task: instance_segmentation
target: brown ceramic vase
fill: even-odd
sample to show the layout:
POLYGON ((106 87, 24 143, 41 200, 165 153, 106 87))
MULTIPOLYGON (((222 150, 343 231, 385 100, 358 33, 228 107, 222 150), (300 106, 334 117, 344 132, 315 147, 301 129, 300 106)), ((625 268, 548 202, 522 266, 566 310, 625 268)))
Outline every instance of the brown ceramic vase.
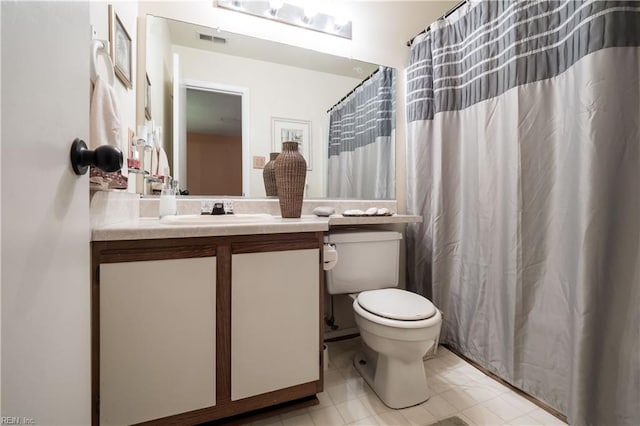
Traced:
POLYGON ((275 172, 277 191, 279 200, 282 218, 299 218, 301 214, 307 166, 304 158, 298 151, 298 142, 283 142, 282 147, 282 151, 275 161, 275 172))
POLYGON ((276 196, 278 195, 276 183, 275 170, 275 161, 279 154, 279 153, 273 151, 270 155, 270 159, 264 167, 263 172, 263 178, 265 187, 266 195, 269 196, 276 196))

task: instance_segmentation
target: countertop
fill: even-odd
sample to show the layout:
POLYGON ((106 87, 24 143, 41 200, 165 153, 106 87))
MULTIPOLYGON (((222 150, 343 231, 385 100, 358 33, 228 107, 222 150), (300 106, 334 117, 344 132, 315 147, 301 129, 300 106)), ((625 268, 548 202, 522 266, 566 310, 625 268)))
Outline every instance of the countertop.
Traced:
POLYGON ((290 219, 273 216, 267 220, 259 221, 242 221, 237 223, 203 224, 185 224, 163 223, 160 219, 144 217, 132 220, 93 227, 92 232, 92 241, 132 240, 221 236, 305 232, 324 232, 335 226, 377 225, 422 222, 422 216, 406 215, 355 217, 345 217, 341 215, 333 215, 329 217, 319 217, 312 215, 304 215, 300 218, 290 219))

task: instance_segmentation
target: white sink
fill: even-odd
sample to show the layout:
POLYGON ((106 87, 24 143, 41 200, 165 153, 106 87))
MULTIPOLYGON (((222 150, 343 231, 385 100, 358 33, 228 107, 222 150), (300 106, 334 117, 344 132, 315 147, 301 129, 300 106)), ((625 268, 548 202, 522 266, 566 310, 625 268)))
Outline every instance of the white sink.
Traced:
POLYGON ((231 215, 175 215, 166 216, 160 219, 160 223, 171 225, 223 225, 242 224, 268 222, 273 220, 273 216, 266 214, 235 214, 231 215))

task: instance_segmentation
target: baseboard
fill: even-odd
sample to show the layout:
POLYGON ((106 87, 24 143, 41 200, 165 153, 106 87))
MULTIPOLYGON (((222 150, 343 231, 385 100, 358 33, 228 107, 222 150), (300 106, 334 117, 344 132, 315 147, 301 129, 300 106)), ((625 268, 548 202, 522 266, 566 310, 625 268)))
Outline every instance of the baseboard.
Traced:
POLYGON ((486 375, 503 385, 507 387, 514 392, 546 411, 550 414, 568 424, 567 417, 557 410, 522 390, 514 386, 489 370, 483 367, 471 359, 460 353, 447 344, 441 344, 447 349, 486 375))

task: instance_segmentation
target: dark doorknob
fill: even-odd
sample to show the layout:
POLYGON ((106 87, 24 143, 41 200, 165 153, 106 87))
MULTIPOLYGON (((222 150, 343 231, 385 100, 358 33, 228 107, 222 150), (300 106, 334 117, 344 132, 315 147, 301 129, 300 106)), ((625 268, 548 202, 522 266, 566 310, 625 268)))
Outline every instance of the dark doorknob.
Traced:
POLYGON ((100 146, 94 150, 87 149, 87 145, 83 140, 76 138, 72 143, 70 155, 72 167, 74 171, 77 175, 82 175, 86 173, 89 166, 94 166, 106 172, 114 172, 120 170, 123 165, 123 157, 122 152, 118 148, 108 145, 104 145, 100 146))

